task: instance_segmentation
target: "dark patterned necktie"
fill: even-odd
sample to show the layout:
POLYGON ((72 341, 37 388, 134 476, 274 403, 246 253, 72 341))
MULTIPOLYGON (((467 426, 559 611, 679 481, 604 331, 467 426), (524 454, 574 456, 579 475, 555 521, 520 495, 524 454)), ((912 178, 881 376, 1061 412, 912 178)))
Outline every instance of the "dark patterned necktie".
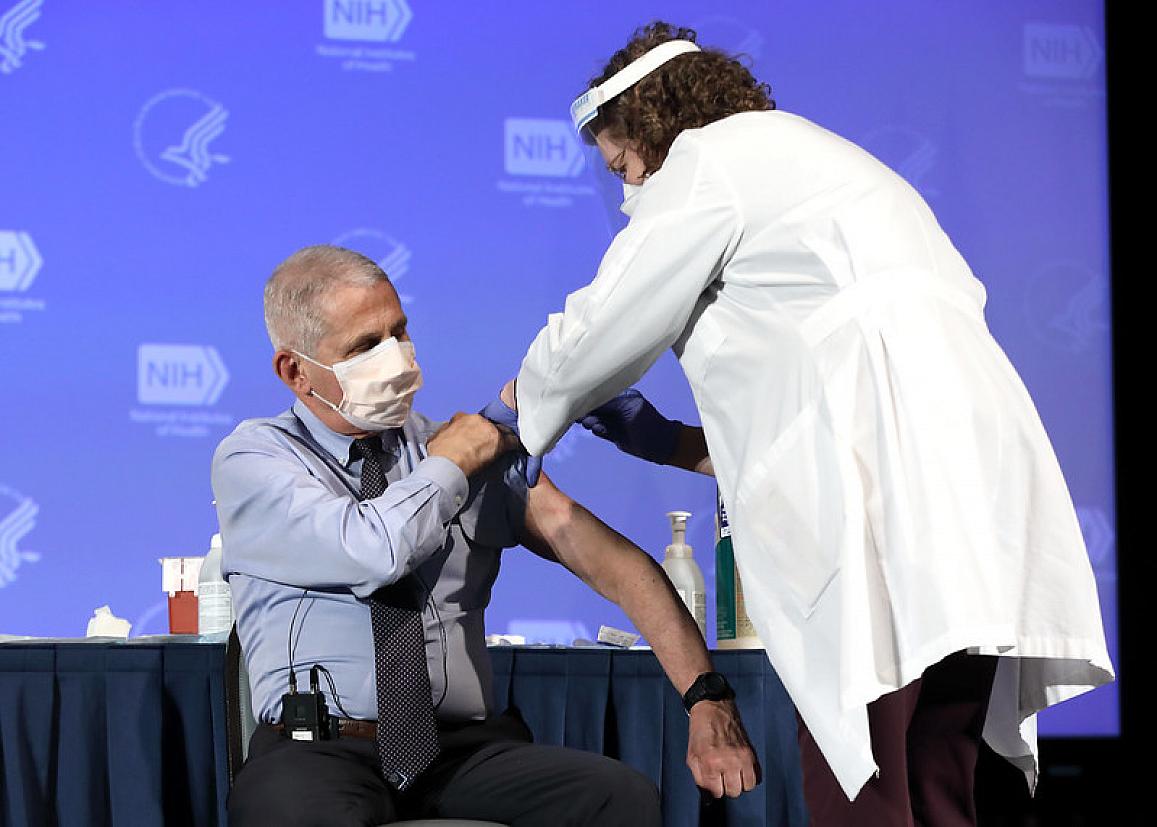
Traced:
MULTIPOLYGON (((400 792, 406 790, 423 770, 427 768, 439 752, 438 734, 425 651, 424 628, 421 614, 423 589, 415 575, 408 575, 395 583, 378 590, 369 599, 375 654, 378 717, 377 742, 380 763, 385 779, 400 792)), ((380 496, 387 487, 380 438, 355 439, 350 452, 363 458, 360 495, 363 500, 380 496)))

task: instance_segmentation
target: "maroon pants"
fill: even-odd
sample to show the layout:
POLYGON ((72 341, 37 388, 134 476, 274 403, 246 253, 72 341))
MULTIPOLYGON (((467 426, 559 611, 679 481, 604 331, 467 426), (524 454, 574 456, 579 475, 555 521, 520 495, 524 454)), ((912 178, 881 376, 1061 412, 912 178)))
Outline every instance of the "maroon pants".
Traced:
POLYGON ((804 791, 813 826, 822 827, 975 827, 974 780, 981 736, 997 661, 993 656, 971 656, 959 652, 930 667, 920 679, 867 705, 872 749, 879 771, 862 789, 850 803, 805 725, 800 721, 799 732, 804 791))

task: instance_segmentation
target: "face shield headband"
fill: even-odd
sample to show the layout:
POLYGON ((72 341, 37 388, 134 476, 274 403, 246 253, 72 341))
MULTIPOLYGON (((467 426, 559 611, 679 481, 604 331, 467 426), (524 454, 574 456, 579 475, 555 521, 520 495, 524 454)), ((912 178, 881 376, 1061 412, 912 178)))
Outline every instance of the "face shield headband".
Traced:
POLYGON ((575 129, 580 132, 597 115, 599 107, 623 92, 673 58, 685 53, 702 51, 695 43, 683 40, 672 40, 656 46, 622 69, 602 84, 589 90, 575 100, 569 108, 575 129))

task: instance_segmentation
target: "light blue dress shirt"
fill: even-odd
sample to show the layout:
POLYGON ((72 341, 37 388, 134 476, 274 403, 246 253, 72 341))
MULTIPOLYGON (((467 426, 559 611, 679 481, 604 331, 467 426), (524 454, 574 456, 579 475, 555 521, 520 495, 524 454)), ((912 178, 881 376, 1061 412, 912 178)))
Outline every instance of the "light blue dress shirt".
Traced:
POLYGON ((491 673, 484 637, 484 611, 499 569, 501 549, 517 545, 524 523, 527 490, 511 454, 468 481, 456 464, 442 457, 426 457, 425 443, 439 425, 413 413, 403 427, 382 433, 388 488, 380 497, 359 502, 361 458, 350 458, 351 437, 335 433, 299 402, 279 417, 244 421, 217 447, 212 466, 212 480, 223 543, 223 572, 231 587, 237 624, 252 686, 254 714, 261 722, 279 721, 282 695, 288 691, 290 628, 293 617, 293 660, 300 690, 313 664, 324 666, 333 678, 337 704, 327 683, 321 682, 332 713, 360 719, 377 719, 374 657, 369 607, 364 599, 380 587, 414 571, 431 592, 423 615, 432 695, 442 721, 481 719, 492 712, 491 673))

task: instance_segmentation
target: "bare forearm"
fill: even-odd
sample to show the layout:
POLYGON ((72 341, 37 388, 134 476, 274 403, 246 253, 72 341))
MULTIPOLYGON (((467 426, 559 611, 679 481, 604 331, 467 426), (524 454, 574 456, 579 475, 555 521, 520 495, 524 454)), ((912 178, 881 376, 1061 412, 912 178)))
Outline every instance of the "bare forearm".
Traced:
POLYGON ((683 424, 678 436, 675 453, 666 464, 710 476, 714 476, 713 464, 708 453, 703 427, 691 426, 683 424))
POLYGON ((570 518, 550 540, 555 553, 599 593, 619 606, 649 643, 672 683, 682 694, 698 675, 712 669, 706 646, 698 627, 659 565, 647 554, 575 503, 570 518), (590 549, 598 549, 598 556, 590 554, 590 549))
POLYGON ((650 557, 644 554, 636 554, 631 567, 635 569, 620 581, 625 587, 620 589, 618 604, 649 643, 668 677, 681 695, 685 693, 697 676, 712 669, 709 654, 698 626, 659 565, 650 557))
MULTIPOLYGON (((672 684, 683 695, 700 674, 713 670, 701 632, 660 567, 650 556, 559 491, 544 473, 538 485, 529 490, 522 544, 544 557, 562 563, 602 595, 620 606, 648 641, 672 684)), ((758 781, 760 769, 733 702, 703 700, 693 706, 688 730, 688 764, 698 785, 719 797, 751 789, 758 781)))

